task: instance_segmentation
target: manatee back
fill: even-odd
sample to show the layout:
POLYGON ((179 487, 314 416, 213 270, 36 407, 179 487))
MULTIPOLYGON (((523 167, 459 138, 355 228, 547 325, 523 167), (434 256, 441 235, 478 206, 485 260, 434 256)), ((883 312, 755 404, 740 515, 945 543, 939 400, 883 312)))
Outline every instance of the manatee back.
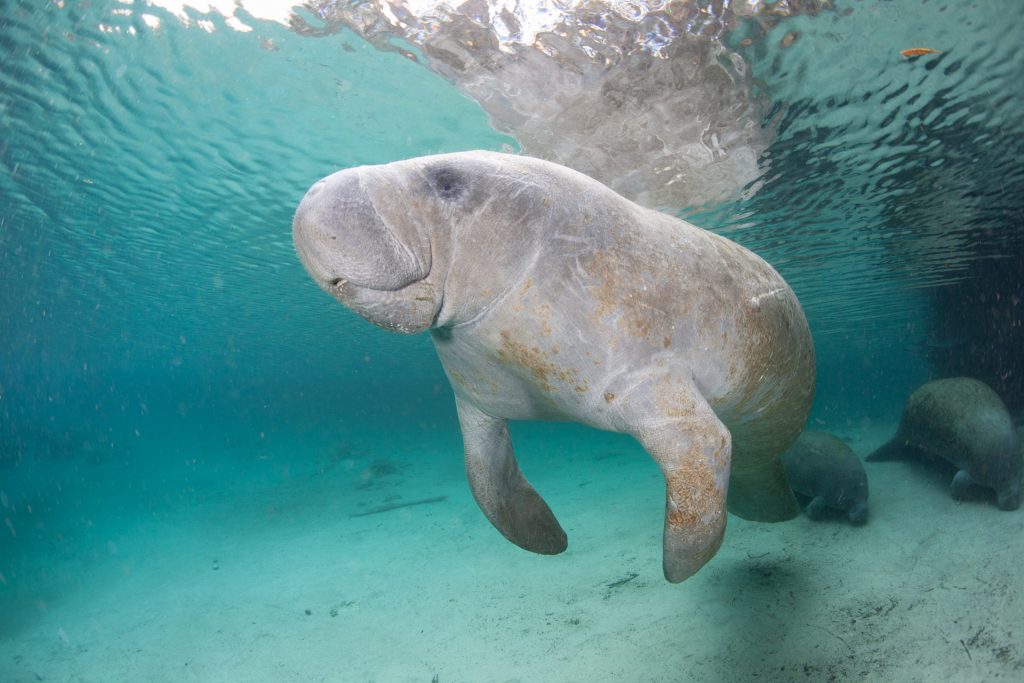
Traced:
POLYGON ((981 483, 989 483, 993 475, 1001 479, 1021 471, 1020 442, 1005 404, 991 388, 977 380, 961 377, 932 381, 922 386, 911 395, 902 414, 896 441, 901 441, 925 455, 939 457, 969 472, 981 483))

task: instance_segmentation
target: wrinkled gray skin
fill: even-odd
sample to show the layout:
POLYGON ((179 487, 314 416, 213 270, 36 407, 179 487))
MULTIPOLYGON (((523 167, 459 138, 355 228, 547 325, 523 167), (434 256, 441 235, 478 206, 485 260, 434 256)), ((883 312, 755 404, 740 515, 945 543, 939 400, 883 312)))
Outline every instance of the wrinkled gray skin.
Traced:
POLYGON ((909 397, 902 414, 896 436, 867 457, 867 461, 879 461, 918 456, 938 457, 959 468, 951 485, 952 496, 957 499, 964 498, 969 487, 975 485, 995 489, 999 508, 1012 511, 1020 506, 1021 479, 1024 468, 1020 440, 1004 403, 990 387, 975 379, 962 377, 931 381, 920 387, 909 397))
POLYGON ((547 505, 525 479, 514 456, 507 426, 508 419, 568 420, 635 436, 659 464, 667 482, 663 567, 668 581, 680 582, 701 568, 719 548, 725 528, 727 491, 730 511, 750 519, 777 522, 799 513, 777 458, 799 433, 811 403, 814 381, 814 352, 805 317, 791 289, 766 262, 736 244, 674 218, 635 205, 587 176, 543 160, 486 152, 470 152, 419 158, 338 172, 312 185, 297 210, 293 226, 295 246, 305 267, 320 286, 372 323, 402 333, 429 331, 452 386, 463 435, 466 469, 474 497, 493 525, 511 541, 533 552, 552 554, 565 550, 567 537, 547 505))
POLYGON ((843 512, 851 523, 858 525, 866 522, 868 515, 868 485, 866 473, 860 459, 843 441, 828 433, 805 430, 782 456, 782 460, 787 480, 799 499, 805 498, 808 502, 804 510, 808 517, 815 520, 824 518, 829 508, 843 512))

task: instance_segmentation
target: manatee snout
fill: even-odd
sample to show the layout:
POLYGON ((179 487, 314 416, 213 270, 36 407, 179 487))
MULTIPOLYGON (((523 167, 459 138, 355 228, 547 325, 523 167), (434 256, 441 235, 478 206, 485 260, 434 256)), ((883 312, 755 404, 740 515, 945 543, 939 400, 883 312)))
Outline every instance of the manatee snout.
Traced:
POLYGON ((307 192, 297 209, 293 223, 293 235, 297 250, 304 265, 322 287, 328 288, 343 280, 356 286, 379 290, 397 290, 427 275, 429 268, 385 223, 361 181, 361 173, 358 168, 338 172, 315 183, 307 192))
POLYGON ((1010 486, 1009 490, 997 493, 997 504, 1000 509, 1010 511, 1019 509, 1021 500, 1020 479, 1018 474, 1017 479, 1010 486))
POLYGON ((319 286, 370 322, 393 331, 415 333, 426 329, 434 322, 442 301, 441 283, 431 281, 432 256, 428 237, 420 234, 418 222, 396 220, 402 214, 393 199, 401 185, 392 186, 387 178, 367 177, 362 167, 337 172, 320 180, 310 187, 297 208, 293 221, 293 240, 301 262, 319 286))
POLYGON ((858 501, 846 510, 847 518, 852 525, 862 525, 866 523, 868 519, 868 508, 866 499, 858 501))

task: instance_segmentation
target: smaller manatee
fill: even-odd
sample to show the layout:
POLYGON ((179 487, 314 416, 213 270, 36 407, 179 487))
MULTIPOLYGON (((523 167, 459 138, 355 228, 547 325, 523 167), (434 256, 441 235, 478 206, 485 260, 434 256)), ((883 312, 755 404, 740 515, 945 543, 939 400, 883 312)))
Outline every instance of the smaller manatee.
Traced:
POLYGON ((868 485, 866 473, 860 459, 843 441, 826 432, 804 431, 783 455, 782 460, 787 481, 801 503, 806 502, 805 512, 810 519, 823 519, 827 509, 842 511, 851 523, 857 525, 866 523, 868 514, 868 485))
POLYGON ((867 461, 881 461, 916 456, 939 457, 959 469, 951 484, 951 494, 956 499, 964 498, 970 486, 976 485, 993 489, 996 493, 999 508, 1012 511, 1020 506, 1021 479, 1024 468, 1020 439, 1005 405, 998 395, 987 385, 973 378, 960 377, 931 381, 918 388, 909 398, 902 414, 896 436, 867 457, 867 461))

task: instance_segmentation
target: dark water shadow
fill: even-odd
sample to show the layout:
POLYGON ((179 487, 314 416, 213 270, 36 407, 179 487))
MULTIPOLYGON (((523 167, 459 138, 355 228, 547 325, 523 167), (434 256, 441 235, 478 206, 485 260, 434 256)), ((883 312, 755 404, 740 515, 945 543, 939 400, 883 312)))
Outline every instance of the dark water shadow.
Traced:
POLYGON ((723 669, 728 680, 747 680, 753 677, 764 680, 789 680, 828 673, 835 668, 834 657, 826 653, 838 650, 845 652, 851 648, 841 637, 816 624, 822 610, 820 582, 811 564, 799 562, 793 555, 783 552, 743 558, 720 567, 712 579, 712 593, 707 599, 719 602, 723 618, 714 640, 716 652, 712 657, 723 669), (820 631, 820 640, 834 646, 809 653, 807 631, 820 631))

